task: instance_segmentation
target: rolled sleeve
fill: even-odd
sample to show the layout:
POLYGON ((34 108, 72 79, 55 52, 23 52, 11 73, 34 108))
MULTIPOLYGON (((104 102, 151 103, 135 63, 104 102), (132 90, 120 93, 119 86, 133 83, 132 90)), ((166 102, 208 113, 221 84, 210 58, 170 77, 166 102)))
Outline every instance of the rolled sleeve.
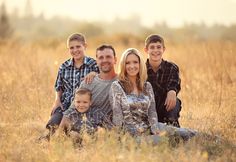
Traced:
POLYGON ((169 81, 167 87, 167 92, 171 90, 174 90, 177 94, 180 90, 180 80, 179 73, 179 69, 176 65, 176 67, 172 67, 170 73, 169 81))
POLYGON ((55 86, 54 87, 57 92, 60 91, 64 90, 63 89, 62 75, 63 70, 62 69, 61 67, 60 67, 58 72, 56 81, 55 82, 55 86))

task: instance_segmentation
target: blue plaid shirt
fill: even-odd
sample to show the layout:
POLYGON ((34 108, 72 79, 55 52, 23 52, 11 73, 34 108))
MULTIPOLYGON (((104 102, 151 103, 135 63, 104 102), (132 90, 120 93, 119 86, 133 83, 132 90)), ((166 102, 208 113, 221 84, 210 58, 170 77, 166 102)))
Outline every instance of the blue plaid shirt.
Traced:
POLYGON ((60 66, 55 84, 55 89, 58 93, 58 91, 62 91, 61 101, 64 109, 66 110, 70 106, 71 102, 73 99, 73 95, 76 88, 80 86, 80 84, 84 78, 87 74, 93 71, 95 72, 99 72, 98 67, 95 60, 92 58, 85 56, 84 61, 84 63, 79 67, 81 68, 77 68, 74 66, 74 62, 72 58, 66 61, 60 66))

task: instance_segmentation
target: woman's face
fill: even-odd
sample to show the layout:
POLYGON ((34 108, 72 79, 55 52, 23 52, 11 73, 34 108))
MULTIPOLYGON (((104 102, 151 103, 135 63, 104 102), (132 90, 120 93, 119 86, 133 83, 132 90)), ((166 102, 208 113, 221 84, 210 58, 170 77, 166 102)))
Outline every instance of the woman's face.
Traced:
POLYGON ((137 56, 134 54, 129 54, 126 59, 125 65, 125 69, 128 77, 133 77, 138 75, 140 67, 140 64, 138 56, 137 56))

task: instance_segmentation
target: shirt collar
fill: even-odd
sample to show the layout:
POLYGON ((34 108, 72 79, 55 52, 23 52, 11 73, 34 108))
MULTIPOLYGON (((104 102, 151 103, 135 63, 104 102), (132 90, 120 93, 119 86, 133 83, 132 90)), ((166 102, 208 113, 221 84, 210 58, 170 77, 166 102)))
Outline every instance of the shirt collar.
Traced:
MULTIPOLYGON (((147 59, 146 64, 148 72, 150 70, 152 70, 152 68, 149 62, 149 59, 147 59)), ((164 60, 162 58, 161 64, 159 66, 158 71, 161 70, 161 72, 164 65, 164 60)))
MULTIPOLYGON (((74 66, 74 61, 73 60, 75 59, 71 58, 70 58, 67 65, 69 66, 67 67, 72 66, 74 66)), ((89 62, 89 58, 86 56, 85 55, 83 62, 83 64, 88 65, 89 65, 88 62, 89 62)))

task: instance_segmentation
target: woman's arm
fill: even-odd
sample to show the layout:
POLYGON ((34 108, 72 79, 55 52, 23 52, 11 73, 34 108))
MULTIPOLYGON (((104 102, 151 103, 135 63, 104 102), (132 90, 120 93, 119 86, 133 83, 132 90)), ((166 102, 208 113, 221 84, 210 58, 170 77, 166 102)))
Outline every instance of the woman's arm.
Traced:
POLYGON ((109 94, 110 106, 111 104, 113 115, 112 120, 114 125, 118 127, 122 127, 123 122, 124 118, 123 120, 123 115, 122 111, 121 104, 122 91, 120 91, 118 86, 120 86, 115 83, 119 83, 118 82, 114 82, 111 86, 109 94))
POLYGON ((152 133, 157 134, 159 132, 158 123, 158 119, 156 110, 156 106, 154 96, 153 90, 151 85, 148 81, 146 84, 146 92, 148 93, 150 100, 150 104, 148 110, 148 120, 151 127, 151 129, 152 133))

